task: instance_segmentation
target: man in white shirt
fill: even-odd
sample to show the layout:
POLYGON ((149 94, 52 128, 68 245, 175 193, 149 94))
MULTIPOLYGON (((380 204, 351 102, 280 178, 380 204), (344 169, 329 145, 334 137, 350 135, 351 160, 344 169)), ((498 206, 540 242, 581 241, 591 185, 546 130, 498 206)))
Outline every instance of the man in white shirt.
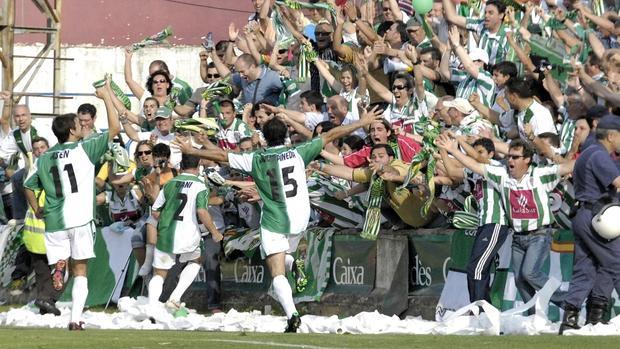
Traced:
POLYGON ((32 139, 39 137, 43 137, 50 140, 50 146, 54 145, 56 137, 53 137, 47 128, 36 128, 32 126, 32 117, 29 109, 27 105, 16 105, 13 110, 13 117, 17 128, 13 130, 4 138, 0 144, 0 162, 2 166, 6 168, 7 176, 11 178, 12 196, 10 202, 6 201, 5 204, 11 206, 10 214, 13 219, 24 219, 27 207, 27 203, 23 191, 23 181, 26 171, 28 153, 32 153, 32 139))

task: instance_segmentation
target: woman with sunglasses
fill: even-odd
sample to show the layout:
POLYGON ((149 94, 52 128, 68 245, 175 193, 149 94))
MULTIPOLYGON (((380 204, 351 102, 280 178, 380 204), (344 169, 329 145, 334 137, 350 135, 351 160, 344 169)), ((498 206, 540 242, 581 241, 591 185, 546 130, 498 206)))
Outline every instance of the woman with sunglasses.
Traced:
POLYGON ((414 78, 409 73, 396 73, 390 90, 377 80, 369 73, 366 61, 360 58, 356 62, 356 67, 360 73, 365 79, 370 89, 374 90, 381 99, 390 105, 384 110, 384 116, 392 125, 395 130, 402 127, 408 133, 412 131, 412 123, 417 121, 420 117, 429 115, 426 99, 426 94, 423 84, 423 78, 420 70, 418 66, 420 62, 413 62, 413 70, 417 77, 414 84, 414 78))

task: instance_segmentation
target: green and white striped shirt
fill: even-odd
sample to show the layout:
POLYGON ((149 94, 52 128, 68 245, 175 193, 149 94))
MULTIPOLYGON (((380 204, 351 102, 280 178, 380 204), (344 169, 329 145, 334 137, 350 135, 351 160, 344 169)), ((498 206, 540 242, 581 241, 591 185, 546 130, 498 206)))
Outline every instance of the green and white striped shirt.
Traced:
POLYGON ((479 69, 479 73, 476 79, 463 69, 457 69, 451 68, 451 82, 458 83, 456 93, 456 98, 461 98, 468 99, 470 95, 474 92, 478 93, 481 102, 489 108, 493 99, 495 88, 495 84, 490 73, 481 68, 479 69))
POLYGON ((501 197, 505 208, 510 225, 516 232, 522 232, 533 231, 554 223, 554 218, 550 205, 549 198, 549 194, 557 185, 561 179, 558 165, 530 167, 525 175, 519 180, 510 177, 505 167, 499 166, 485 165, 485 177, 492 186, 501 193, 501 197))
MULTIPOLYGON (((467 168, 464 168, 464 177, 465 175, 464 187, 465 191, 471 193, 478 203, 478 207, 479 225, 490 224, 508 225, 508 222, 502 202, 500 192, 493 187, 483 176, 473 172, 467 168)), ((491 166, 498 166, 501 164, 495 160, 491 160, 491 166)))
POLYGON ((565 110, 563 114, 563 121, 560 132, 560 141, 561 149, 563 153, 567 153, 571 148, 573 144, 574 138, 574 134, 576 126, 576 121, 570 118, 565 110))
POLYGON ((467 17, 466 22, 466 28, 477 33, 479 38, 477 47, 486 51, 489 56, 489 65, 494 65, 501 62, 505 59, 509 46, 506 37, 505 28, 503 24, 500 27, 497 33, 490 33, 489 30, 484 27, 484 19, 482 19, 471 17, 467 17))
POLYGON ((533 149, 533 145, 525 133, 524 125, 528 123, 532 125, 532 131, 536 137, 537 136, 543 133, 549 133, 558 134, 550 111, 544 106, 533 99, 529 107, 519 112, 516 116, 520 138, 533 149))

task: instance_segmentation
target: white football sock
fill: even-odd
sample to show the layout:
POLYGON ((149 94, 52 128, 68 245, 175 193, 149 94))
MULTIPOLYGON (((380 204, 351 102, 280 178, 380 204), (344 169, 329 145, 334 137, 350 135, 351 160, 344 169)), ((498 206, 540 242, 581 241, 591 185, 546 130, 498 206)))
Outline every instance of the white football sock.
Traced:
POLYGON ((162 276, 158 275, 154 275, 151 279, 148 286, 148 294, 149 304, 152 305, 157 304, 161 295, 163 287, 164 279, 162 276))
POLYGON ((196 263, 190 262, 185 267, 180 274, 179 279, 177 285, 171 294, 169 299, 179 302, 181 298, 184 293, 194 281, 200 270, 200 265, 196 263))
POLYGON ((79 323, 81 319, 83 310, 88 294, 88 282, 86 276, 76 276, 73 281, 72 294, 72 299, 71 322, 79 323))
POLYGON ((144 276, 149 274, 151 272, 152 268, 153 259, 155 246, 151 244, 146 244, 145 251, 145 260, 138 273, 140 276, 144 276))
POLYGON ((289 284, 287 279, 283 275, 279 275, 274 278, 272 282, 274 291, 280 304, 281 304, 286 314, 287 318, 291 318, 293 314, 297 312, 293 299, 292 294, 292 290, 289 284))
POLYGON ((289 254, 286 254, 285 257, 285 268, 286 272, 291 272, 293 267, 293 264, 295 260, 293 256, 289 254))

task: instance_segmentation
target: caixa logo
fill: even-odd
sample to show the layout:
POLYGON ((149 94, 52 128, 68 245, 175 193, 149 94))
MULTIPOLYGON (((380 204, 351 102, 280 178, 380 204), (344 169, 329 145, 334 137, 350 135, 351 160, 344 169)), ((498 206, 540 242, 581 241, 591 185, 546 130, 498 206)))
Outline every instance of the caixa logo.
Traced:
POLYGON ((234 267, 234 275, 236 283, 254 283, 259 284, 263 283, 264 277, 264 266, 260 265, 250 265, 240 262, 244 264, 239 267, 240 259, 236 259, 234 267))
POLYGON ((364 285, 364 273, 365 271, 363 266, 355 265, 351 265, 351 262, 349 258, 346 259, 346 265, 342 257, 338 257, 334 259, 332 271, 332 276, 335 284, 340 285, 364 285))

